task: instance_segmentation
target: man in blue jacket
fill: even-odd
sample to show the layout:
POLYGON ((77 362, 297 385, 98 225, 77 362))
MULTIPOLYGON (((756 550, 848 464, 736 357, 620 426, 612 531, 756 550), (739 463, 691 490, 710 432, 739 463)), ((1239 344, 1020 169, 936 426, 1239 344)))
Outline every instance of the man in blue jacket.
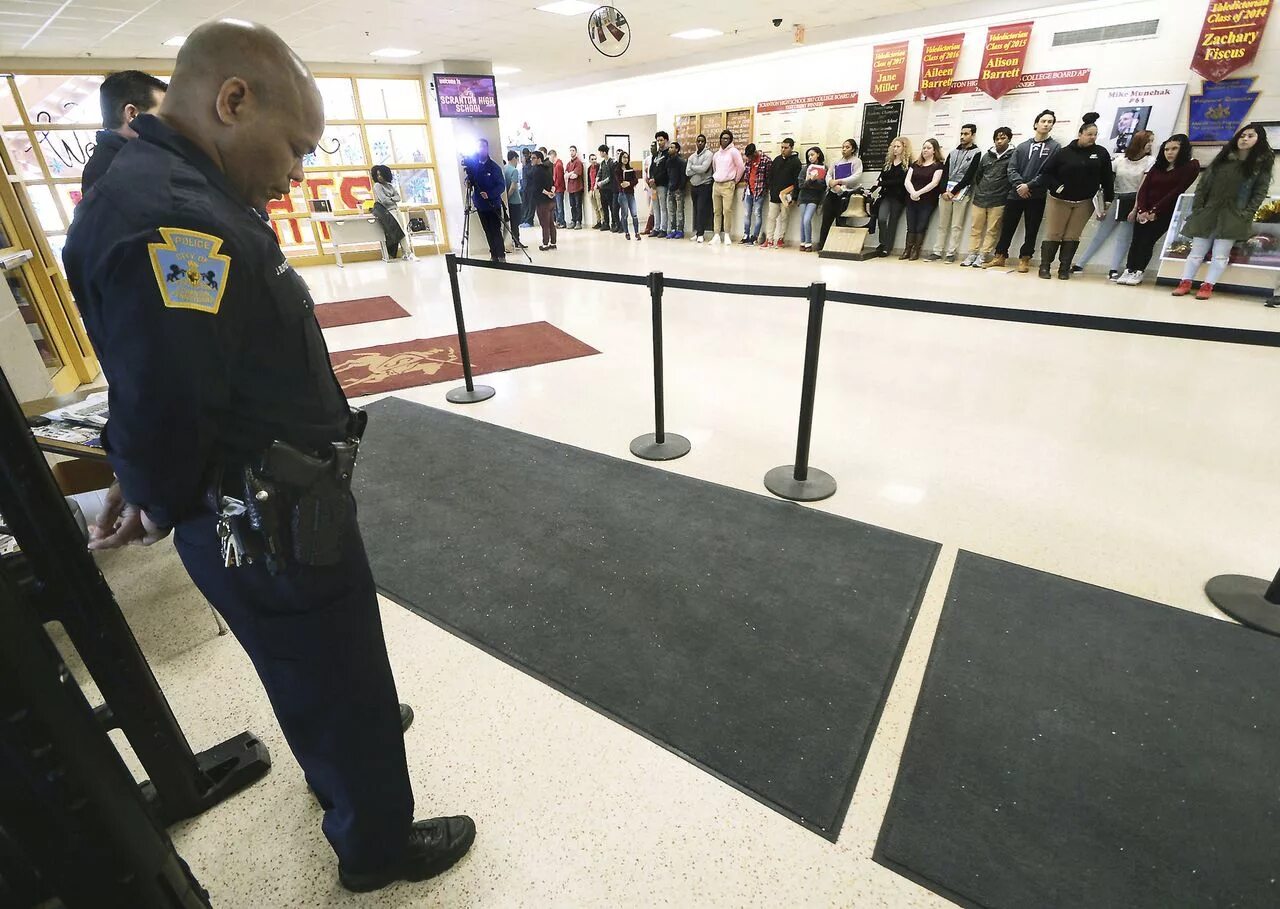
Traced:
POLYGON ((506 187, 506 181, 502 168, 491 158, 489 144, 486 139, 480 138, 477 155, 464 161, 467 178, 472 191, 472 202, 481 222, 493 261, 505 263, 505 250, 502 234, 502 216, 506 187))

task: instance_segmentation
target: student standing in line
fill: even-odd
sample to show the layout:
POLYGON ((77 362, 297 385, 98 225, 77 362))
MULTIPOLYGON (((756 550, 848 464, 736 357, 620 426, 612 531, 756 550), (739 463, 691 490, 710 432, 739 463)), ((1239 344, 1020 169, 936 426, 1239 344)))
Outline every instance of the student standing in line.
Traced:
POLYGON ((801 214, 801 251, 809 251, 813 250, 812 235, 812 220, 826 193, 827 175, 824 152, 815 146, 808 149, 806 153, 806 162, 799 189, 798 198, 801 214))
POLYGON ((754 245, 757 241, 764 223, 764 210, 768 204, 767 182, 771 161, 771 157, 758 150, 754 143, 749 143, 745 150, 745 163, 743 200, 745 214, 743 235, 741 241, 742 245, 754 245))
POLYGON ((566 190, 565 170, 564 163, 559 157, 555 149, 551 149, 548 154, 548 160, 552 167, 553 178, 555 226, 559 229, 566 229, 564 197, 566 190))
POLYGON ((713 244, 731 244, 730 232, 736 188, 743 175, 744 163, 741 152, 733 144, 733 133, 725 128, 719 136, 720 149, 713 154, 713 244))
POLYGON ((1045 166, 1033 182, 1046 188, 1048 192, 1046 211, 1046 237, 1042 245, 1038 277, 1045 279, 1051 278, 1051 266, 1056 256, 1059 260, 1058 278, 1065 280, 1070 279, 1072 261, 1078 248, 1081 233, 1094 211, 1094 198, 1101 189, 1106 206, 1114 200, 1114 178, 1110 156, 1104 148, 1097 144, 1098 128, 1096 124, 1099 115, 1095 111, 1083 115, 1077 138, 1060 150, 1045 166))
POLYGON ((601 203, 598 183, 599 165, 596 153, 590 153, 588 158, 587 177, 587 192, 592 207, 593 221, 592 230, 599 226, 602 217, 601 203))
POLYGON ((522 216, 522 195, 517 164, 520 155, 514 150, 510 150, 507 155, 507 164, 503 170, 507 188, 507 211, 506 215, 514 248, 519 249, 527 248, 521 243, 519 231, 519 223, 522 216))
POLYGON ((585 189, 585 169, 576 146, 569 146, 570 157, 565 166, 566 191, 569 203, 569 229, 578 230, 582 229, 583 209, 583 196, 585 189))
POLYGON ((1254 217, 1268 194, 1274 165, 1274 153, 1268 142, 1264 127, 1255 122, 1242 127, 1221 150, 1205 171, 1196 190, 1193 210, 1181 232, 1194 239, 1181 280, 1172 295, 1183 296, 1190 292, 1195 275, 1200 265, 1212 250, 1212 260, 1205 279, 1196 295, 1198 300, 1208 300, 1227 266, 1233 245, 1250 237, 1254 217))
POLYGON ((1046 204, 1046 191, 1032 182, 1044 166, 1062 146, 1050 136, 1056 122, 1056 116, 1052 110, 1044 110, 1036 117, 1033 136, 1019 144, 1009 160, 1011 191, 1004 210, 1001 234, 994 258, 986 267, 1003 267, 1006 263, 1013 237, 1020 221, 1025 218, 1024 237, 1019 256, 1018 273, 1028 273, 1046 204))
POLYGON ((940 145, 935 138, 925 140, 919 157, 910 165, 904 185, 908 195, 906 209, 908 234, 906 248, 900 259, 918 260, 926 237, 929 222, 937 208, 938 200, 942 193, 942 182, 945 168, 940 145))
POLYGON ((1171 137, 1162 144, 1154 165, 1148 172, 1138 191, 1133 209, 1128 216, 1133 232, 1128 251, 1125 272, 1116 280, 1117 285, 1136 286, 1140 284, 1152 257, 1155 246, 1167 233, 1178 199, 1194 182, 1200 174, 1200 165, 1192 156, 1190 140, 1184 133, 1171 137))
POLYGON ((1142 129, 1128 137, 1128 144, 1124 152, 1113 155, 1112 166, 1115 177, 1116 201, 1098 216, 1100 222, 1083 257, 1071 267, 1073 273, 1081 272, 1102 248, 1112 233, 1116 234, 1115 247, 1108 276, 1114 282, 1122 275, 1121 266, 1125 259, 1132 235, 1133 222, 1129 217, 1134 209, 1138 190, 1147 172, 1154 162, 1153 152, 1154 133, 1142 129))
POLYGON ((667 168, 668 174, 667 197, 668 204, 667 221, 667 237, 673 239, 683 239, 685 220, 685 188, 687 181, 687 161, 680 155, 681 147, 679 142, 672 142, 668 148, 667 168))
POLYGON ((900 135, 891 142, 888 159, 879 174, 873 188, 880 191, 877 213, 877 228, 880 238, 878 253, 880 257, 887 257, 893 250, 899 221, 905 209, 907 198, 905 182, 913 151, 909 138, 900 135))
POLYGON ((992 257, 1000 232, 1003 214, 1010 187, 1008 168, 1008 159, 1012 153, 1011 145, 1012 131, 1009 127, 999 127, 993 132, 993 145, 979 160, 973 183, 973 215, 969 254, 961 266, 979 267, 992 257))
POLYGON ((669 134, 664 131, 659 131, 655 134, 656 152, 649 163, 646 174, 648 186, 652 193, 653 226, 651 236, 655 238, 663 238, 667 236, 668 198, 668 156, 669 134))
POLYGON ((525 149, 522 154, 523 164, 521 172, 522 180, 522 197, 523 203, 522 226, 529 228, 533 227, 538 201, 530 191, 530 182, 534 167, 531 149, 525 149))
POLYGON ((617 198, 618 204, 618 217, 627 240, 631 240, 631 230, 634 226, 636 241, 641 239, 640 226, 637 213, 635 195, 636 185, 642 175, 634 169, 631 163, 629 153, 621 149, 618 154, 618 165, 615 171, 615 176, 618 186, 617 198))
POLYGON ((556 194, 554 190, 554 172, 552 164, 544 159, 541 151, 532 152, 532 168, 527 190, 531 199, 536 200, 536 213, 541 229, 542 240, 539 251, 556 250, 557 228, 554 219, 554 211, 556 194))
POLYGON ((793 139, 789 137, 783 139, 779 156, 772 161, 767 180, 768 196, 770 204, 766 217, 766 238, 759 248, 784 248, 786 233, 802 166, 799 155, 795 153, 793 139))
POLYGON ((616 221, 616 196, 615 163, 611 156, 607 145, 603 144, 596 149, 599 155, 599 168, 597 172, 596 183, 600 200, 601 216, 594 228, 605 232, 612 230, 612 226, 616 221))
POLYGON ((929 261, 937 261, 944 258, 947 263, 955 262, 962 242, 964 223, 971 201, 970 187, 974 177, 974 168, 982 154, 974 139, 978 130, 975 124, 965 124, 961 129, 959 145, 947 156, 944 169, 944 184, 938 207, 939 220, 937 237, 933 251, 925 258, 929 261))
POLYGON ((842 145, 842 156, 840 161, 834 163, 827 176, 827 194, 823 199, 821 228, 817 248, 820 252, 825 246, 829 232, 836 219, 848 205, 849 197, 861 177, 863 170, 863 163, 857 156, 858 147, 855 139, 847 138, 842 145))
POLYGON ((696 151, 688 157, 686 169, 692 199, 693 215, 693 229, 699 243, 704 243, 704 234, 712 228, 712 181, 713 155, 706 145, 706 135, 699 134, 696 138, 696 151))

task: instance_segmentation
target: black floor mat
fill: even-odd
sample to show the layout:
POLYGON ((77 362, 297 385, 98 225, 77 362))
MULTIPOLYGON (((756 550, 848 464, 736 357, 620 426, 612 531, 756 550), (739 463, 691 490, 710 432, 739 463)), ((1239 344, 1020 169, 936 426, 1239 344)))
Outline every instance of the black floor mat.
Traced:
POLYGON ((883 864, 966 906, 1173 909, 1177 907, 1280 907, 1280 640, 1221 621, 963 551, 958 560, 875 858, 883 864))
POLYGON ((393 398, 370 406, 370 423, 356 476, 362 526, 378 586, 398 602, 661 744, 818 833, 835 839, 936 556, 938 545, 777 500, 688 478, 393 398))

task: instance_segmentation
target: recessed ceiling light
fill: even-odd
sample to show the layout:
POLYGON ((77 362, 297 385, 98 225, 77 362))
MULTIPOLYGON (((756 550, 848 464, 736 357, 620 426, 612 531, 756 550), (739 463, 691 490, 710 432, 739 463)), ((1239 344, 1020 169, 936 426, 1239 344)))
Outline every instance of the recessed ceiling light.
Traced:
POLYGON ((723 31, 709 28, 697 28, 671 34, 670 37, 687 40, 703 40, 723 35, 723 31))
POLYGON ((593 12, 598 6, 593 3, 586 3, 579 0, 558 0, 535 8, 540 11, 567 16, 579 15, 593 12))
POLYGON ((505 66, 492 66, 492 73, 495 75, 510 75, 520 73, 521 69, 515 67, 505 66))
POLYGON ((406 49, 402 48, 389 47, 376 50, 369 54, 375 57, 400 58, 405 58, 415 56, 421 53, 419 50, 406 49))
POLYGON ((161 43, 165 46, 176 47, 181 47, 184 43, 187 36, 181 35, 171 37, 163 42, 161 43))

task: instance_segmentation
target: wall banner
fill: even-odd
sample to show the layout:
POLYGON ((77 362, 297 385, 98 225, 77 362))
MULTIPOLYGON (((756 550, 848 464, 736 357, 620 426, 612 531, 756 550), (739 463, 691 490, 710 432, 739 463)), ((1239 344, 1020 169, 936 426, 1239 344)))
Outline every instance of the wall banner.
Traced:
POLYGON ((989 27, 978 83, 979 88, 991 97, 997 99, 1018 86, 1026 59, 1033 21, 1009 25, 989 27))
POLYGON ((946 95, 952 84, 956 68, 964 44, 964 33, 924 39, 918 86, 918 100, 928 99, 936 101, 946 95))
POLYGON ((1272 4, 1272 0, 1210 0, 1190 68, 1209 82, 1219 82, 1239 68, 1249 65, 1255 58, 1272 4))
POLYGON ((1204 82, 1201 95, 1191 95, 1188 136, 1193 143, 1216 143, 1229 141, 1243 124, 1260 93, 1249 90, 1254 82, 1253 77, 1226 80, 1216 83, 1204 82))
POLYGON ((908 41, 874 46, 870 93, 877 102, 885 103, 897 97, 905 89, 908 41))

